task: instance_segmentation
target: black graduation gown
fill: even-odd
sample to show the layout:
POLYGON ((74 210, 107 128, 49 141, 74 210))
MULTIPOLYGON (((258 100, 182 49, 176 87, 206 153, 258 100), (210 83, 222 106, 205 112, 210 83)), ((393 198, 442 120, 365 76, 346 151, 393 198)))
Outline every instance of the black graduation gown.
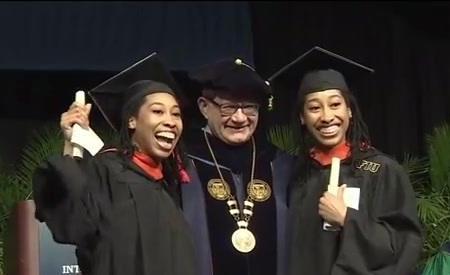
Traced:
POLYGON ((329 179, 330 166, 322 167, 317 162, 313 162, 310 172, 310 176, 303 186, 292 189, 289 210, 288 238, 291 245, 289 249, 289 275, 342 275, 346 274, 371 275, 401 275, 410 274, 418 259, 422 245, 421 228, 417 216, 415 195, 407 175, 403 169, 396 161, 381 153, 374 150, 370 153, 364 153, 360 161, 356 161, 355 166, 360 169, 352 168, 349 161, 341 161, 339 184, 360 188, 359 210, 348 208, 345 222, 341 231, 326 231, 322 230, 323 220, 318 213, 319 199, 326 190, 329 179))
POLYGON ((89 160, 78 161, 66 156, 53 156, 36 170, 33 181, 34 196, 36 204, 36 216, 41 222, 46 222, 56 241, 75 245, 79 265, 84 275, 193 275, 197 275, 193 242, 188 225, 185 221, 179 206, 163 187, 164 183, 155 181, 131 161, 115 152, 101 154, 89 160))
MULTIPOLYGON (((249 224, 249 228, 256 237, 256 246, 253 251, 246 253, 238 252, 232 245, 231 236, 237 228, 236 222, 230 214, 226 201, 220 201, 215 199, 208 193, 207 184, 210 179, 220 179, 218 173, 203 137, 203 133, 199 131, 196 144, 189 145, 189 164, 188 168, 191 178, 191 182, 182 186, 182 192, 183 210, 188 221, 192 227, 200 261, 201 275, 273 275, 277 274, 285 275, 285 217, 287 210, 286 202, 287 198, 287 187, 290 164, 293 163, 288 155, 281 154, 274 160, 272 150, 256 142, 257 151, 256 158, 255 179, 265 180, 271 187, 272 194, 269 200, 262 202, 255 202, 254 213, 249 224)), ((211 144, 225 180, 230 184, 231 193, 236 197, 241 209, 247 194, 246 187, 250 179, 252 156, 252 147, 250 142, 242 146, 230 146, 225 144, 218 139, 208 134, 211 144)))

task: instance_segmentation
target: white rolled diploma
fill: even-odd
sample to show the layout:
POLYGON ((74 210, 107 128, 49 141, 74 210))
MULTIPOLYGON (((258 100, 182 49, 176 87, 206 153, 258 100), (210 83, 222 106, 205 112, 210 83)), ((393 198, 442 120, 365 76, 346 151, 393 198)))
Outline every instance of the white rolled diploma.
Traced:
MULTIPOLYGON (((77 91, 75 95, 75 102, 79 103, 79 104, 84 106, 85 104, 85 95, 84 91, 80 91, 82 90, 78 91, 77 91)), ((80 146, 80 145, 73 143, 73 157, 78 157, 82 158, 83 156, 83 147, 80 146)), ((78 130, 80 130, 75 127, 73 129, 74 132, 78 130)), ((75 133, 71 134, 74 135, 75 133)))
MULTIPOLYGON (((328 187, 328 192, 336 196, 337 196, 338 190, 339 175, 340 169, 340 159, 336 157, 333 157, 332 160, 331 169, 328 187)), ((324 222, 323 227, 324 230, 330 231, 334 231, 339 230, 339 228, 330 224, 326 222, 324 222)))

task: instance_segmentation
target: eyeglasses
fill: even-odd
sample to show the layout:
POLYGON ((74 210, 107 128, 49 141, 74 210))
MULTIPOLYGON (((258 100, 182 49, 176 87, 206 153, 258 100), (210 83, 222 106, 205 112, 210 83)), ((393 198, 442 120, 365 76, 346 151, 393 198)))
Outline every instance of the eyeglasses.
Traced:
POLYGON ((212 99, 208 99, 208 102, 209 101, 219 108, 221 114, 225 116, 230 116, 237 112, 238 109, 241 109, 244 114, 248 116, 254 116, 258 114, 259 110, 259 104, 253 104, 249 103, 245 104, 234 104, 228 103, 220 104, 216 102, 216 101, 212 99))

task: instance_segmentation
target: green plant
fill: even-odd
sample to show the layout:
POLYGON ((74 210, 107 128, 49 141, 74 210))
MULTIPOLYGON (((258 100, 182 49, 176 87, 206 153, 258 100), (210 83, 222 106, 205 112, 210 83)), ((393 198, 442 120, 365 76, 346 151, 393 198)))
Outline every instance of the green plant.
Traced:
POLYGON ((419 217, 423 225, 425 236, 423 254, 421 264, 436 254, 440 249, 444 243, 450 240, 450 130, 449 125, 445 124, 439 127, 436 127, 431 135, 427 136, 427 143, 428 147, 427 158, 419 160, 406 159, 404 163, 413 183, 417 198, 419 217))
POLYGON ((418 215, 422 224, 425 236, 421 259, 418 266, 422 267, 428 259, 432 257, 439 249, 444 242, 449 239, 449 236, 447 231, 450 226, 448 218, 450 214, 448 199, 442 196, 439 192, 435 192, 429 176, 430 163, 428 158, 421 158, 413 157, 409 155, 405 155, 403 166, 408 173, 412 184, 416 194, 418 215))
POLYGON ((6 175, 6 170, 3 165, 2 165, 0 169, 0 275, 3 275, 3 267, 4 265, 3 260, 4 256, 3 249, 3 239, 2 237, 4 233, 4 228, 5 220, 4 213, 3 192, 3 187, 9 179, 7 173, 6 175))
POLYGON ((287 153, 292 155, 296 155, 299 153, 299 149, 297 135, 294 125, 278 125, 269 129, 268 134, 268 138, 271 143, 281 150, 287 153))
POLYGON ((4 274, 2 272, 4 265, 3 258, 3 246, 6 228, 10 212, 18 201, 28 199, 32 197, 31 186, 31 180, 34 171, 42 161, 50 155, 60 152, 63 145, 63 138, 58 128, 51 126, 44 126, 43 128, 33 132, 29 141, 22 151, 21 157, 17 165, 3 166, 0 172, 0 260, 0 275, 4 274))
POLYGON ((434 191, 448 196, 450 193, 450 129, 449 125, 445 124, 442 126, 434 129, 433 135, 428 136, 427 141, 428 139, 429 148, 428 153, 430 161, 430 179, 433 190, 434 191))
MULTIPOLYGON (((8 219, 11 211, 17 202, 23 200, 32 198, 32 189, 31 184, 34 171, 45 159, 52 155, 61 153, 64 141, 62 134, 56 123, 52 123, 36 130, 32 134, 28 142, 22 151, 18 164, 8 166, 0 164, 0 255, 0 275, 3 275, 4 259, 3 250, 4 236, 8 219)), ((105 130, 101 130, 97 133, 107 141, 114 142, 116 136, 113 132, 105 130)))
POLYGON ((3 246, 3 240, 0 239, 0 275, 3 275, 4 274, 3 270, 4 270, 3 258, 4 258, 3 248, 4 244, 3 246))

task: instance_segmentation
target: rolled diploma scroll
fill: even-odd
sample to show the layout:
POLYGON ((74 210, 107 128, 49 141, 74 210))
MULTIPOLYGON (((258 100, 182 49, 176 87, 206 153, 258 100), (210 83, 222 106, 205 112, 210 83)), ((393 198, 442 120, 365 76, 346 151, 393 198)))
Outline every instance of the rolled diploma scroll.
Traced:
MULTIPOLYGON (((78 157, 83 158, 83 147, 80 146, 80 145, 73 143, 73 157, 78 157)), ((79 103, 79 104, 84 106, 85 104, 85 95, 84 91, 77 91, 75 95, 75 102, 79 103)), ((76 131, 80 131, 78 127, 74 127, 73 130, 73 135, 74 135, 76 131)))
MULTIPOLYGON (((71 139, 71 142, 73 146, 73 156, 82 157, 84 150, 87 150, 93 157, 100 151, 104 144, 100 137, 90 128, 86 129, 82 128, 79 124, 73 124, 73 131, 71 139)), ((80 105, 85 105, 85 95, 83 91, 77 91, 75 99, 80 105)))
MULTIPOLYGON (((331 170, 328 187, 328 192, 329 192, 335 196, 337 196, 338 188, 339 177, 340 167, 340 159, 335 157, 332 158, 331 170)), ((339 230, 339 227, 334 226, 326 222, 324 222, 323 227, 324 230, 331 231, 335 231, 339 230)))

